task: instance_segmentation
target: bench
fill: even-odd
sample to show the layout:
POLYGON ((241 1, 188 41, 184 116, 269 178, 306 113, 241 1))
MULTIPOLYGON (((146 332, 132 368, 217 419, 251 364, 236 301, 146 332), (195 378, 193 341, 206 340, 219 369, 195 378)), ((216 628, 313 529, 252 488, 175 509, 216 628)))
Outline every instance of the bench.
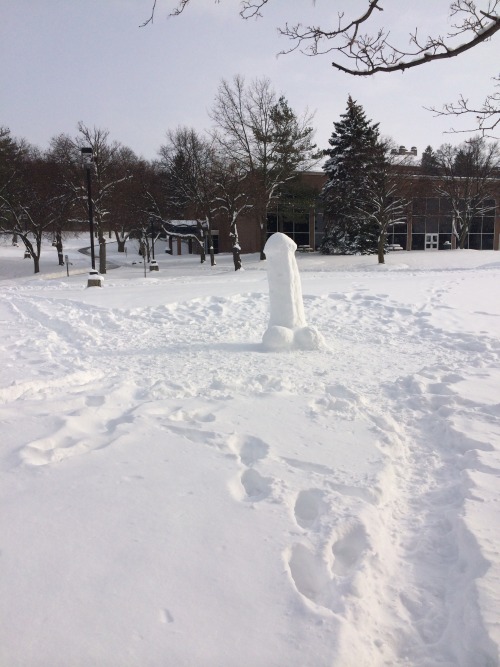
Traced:
POLYGON ((399 244, 388 244, 387 247, 387 251, 402 251, 403 249, 403 247, 399 244))

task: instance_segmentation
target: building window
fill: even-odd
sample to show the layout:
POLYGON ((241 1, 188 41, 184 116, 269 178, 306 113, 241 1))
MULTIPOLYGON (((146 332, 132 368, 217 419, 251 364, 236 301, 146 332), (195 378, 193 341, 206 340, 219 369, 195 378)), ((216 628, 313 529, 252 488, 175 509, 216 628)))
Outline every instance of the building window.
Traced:
POLYGON ((425 250, 425 234, 417 234, 413 233, 412 236, 412 249, 415 250, 425 250))
POLYGON ((482 236, 482 249, 485 250, 493 250, 494 244, 494 235, 492 234, 487 234, 483 233, 482 236))
MULTIPOLYGON (((439 248, 443 248, 445 242, 451 241, 453 212, 450 198, 426 197, 413 198, 412 207, 412 249, 425 249, 425 243, 419 235, 434 234, 439 234, 439 248)), ((466 247, 473 249, 493 249, 493 240, 495 217, 494 211, 495 201, 491 199, 485 201, 485 214, 474 217, 470 226, 466 247)), ((465 200, 459 204, 461 209, 465 210, 465 200)))
POLYGON ((283 203, 278 203, 275 210, 267 215, 267 230, 269 235, 277 231, 284 233, 290 237, 298 245, 310 245, 309 216, 309 207, 294 206, 293 204, 283 203))

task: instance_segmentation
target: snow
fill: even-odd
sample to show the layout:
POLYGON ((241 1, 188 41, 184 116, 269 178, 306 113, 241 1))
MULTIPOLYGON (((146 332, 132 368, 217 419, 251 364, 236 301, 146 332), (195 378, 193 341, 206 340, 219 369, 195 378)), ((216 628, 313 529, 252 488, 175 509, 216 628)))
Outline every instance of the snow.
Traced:
POLYGON ((285 351, 293 348, 305 350, 320 349, 324 343, 323 338, 317 330, 307 326, 304 310, 300 276, 295 256, 297 246, 291 238, 281 233, 275 233, 269 237, 264 249, 264 253, 266 257, 269 288, 270 314, 268 327, 264 333, 262 341, 263 346, 266 350, 285 351))
POLYGON ((163 665, 217 667, 489 667, 499 664, 500 626, 500 450, 500 255, 492 251, 392 252, 380 267, 373 256, 297 255, 305 319, 325 337, 321 349, 265 351, 261 341, 271 316, 266 264, 255 255, 242 256, 244 271, 233 271, 232 255, 217 255, 217 266, 201 265, 197 256, 169 256, 155 243, 159 271, 146 274, 131 241, 126 257, 109 248, 109 259, 120 267, 108 272, 102 288, 87 288, 89 258, 76 251, 87 243, 83 237, 67 244, 71 276, 50 247, 43 249, 39 276, 20 248, 0 245, 0 413, 2 440, 0 468, 0 664, 12 667, 154 667, 163 665))

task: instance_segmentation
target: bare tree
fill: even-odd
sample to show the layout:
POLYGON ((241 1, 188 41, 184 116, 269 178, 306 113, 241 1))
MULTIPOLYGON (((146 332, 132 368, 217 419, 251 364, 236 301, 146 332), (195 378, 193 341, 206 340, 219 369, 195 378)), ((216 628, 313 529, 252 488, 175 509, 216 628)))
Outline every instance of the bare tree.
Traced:
POLYGON ((226 157, 219 155, 218 160, 216 201, 219 214, 225 216, 229 226, 229 234, 231 242, 234 266, 236 271, 242 268, 241 255, 241 249, 238 232, 238 220, 242 214, 252 208, 251 196, 246 183, 246 172, 240 165, 226 157))
POLYGON ((213 140, 205 138, 191 128, 181 127, 176 130, 167 132, 168 143, 160 148, 160 161, 165 171, 168 189, 167 196, 170 200, 169 204, 176 209, 189 212, 197 222, 198 231, 201 237, 206 237, 212 265, 216 264, 212 235, 213 221, 218 205, 216 200, 217 194, 217 166, 216 153, 213 140))
POLYGON ((439 167, 441 180, 436 188, 439 195, 450 199, 453 215, 453 233, 457 240, 458 248, 464 248, 473 218, 484 215, 492 210, 492 206, 488 204, 488 199, 492 198, 491 192, 492 178, 498 175, 498 171, 500 167, 500 151, 498 143, 487 144, 483 137, 476 137, 459 146, 443 145, 436 153, 436 157, 439 167))
POLYGON ((25 252, 33 261, 35 274, 39 272, 42 243, 44 238, 51 238, 55 241, 60 265, 64 264, 62 246, 61 230, 70 206, 70 199, 58 188, 58 166, 34 148, 24 154, 23 163, 20 167, 15 190, 11 189, 0 195, 0 230, 21 239, 25 248, 25 252))
POLYGON ((309 168, 319 157, 312 142, 314 132, 311 126, 312 115, 307 112, 298 117, 282 96, 278 98, 268 78, 257 79, 247 86, 242 76, 235 76, 232 82, 222 80, 210 115, 217 126, 215 138, 223 152, 237 168, 245 172, 245 183, 251 194, 253 206, 261 232, 261 259, 266 259, 263 251, 267 236, 267 212, 280 187, 294 176, 297 171, 309 168))
POLYGON ((381 155, 377 169, 365 184, 364 205, 360 207, 359 212, 377 229, 377 252, 379 264, 384 264, 388 231, 396 225, 407 223, 407 206, 411 199, 409 195, 410 181, 405 170, 410 158, 406 156, 400 156, 396 154, 390 141, 380 142, 381 155))
POLYGON ((93 151, 92 199, 95 226, 99 244, 99 272, 106 274, 106 229, 112 218, 113 199, 119 186, 132 177, 128 169, 129 163, 137 159, 131 151, 117 142, 109 140, 109 130, 94 127, 90 128, 80 121, 78 125, 78 135, 74 138, 62 134, 51 140, 51 155, 63 168, 63 188, 72 194, 76 210, 81 216, 82 221, 87 219, 87 193, 80 153, 82 147, 90 147, 93 151))

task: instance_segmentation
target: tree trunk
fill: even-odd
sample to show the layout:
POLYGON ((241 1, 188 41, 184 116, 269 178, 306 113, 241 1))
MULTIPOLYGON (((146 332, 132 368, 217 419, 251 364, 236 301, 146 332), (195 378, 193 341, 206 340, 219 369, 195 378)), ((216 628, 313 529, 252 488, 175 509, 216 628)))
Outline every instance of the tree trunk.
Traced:
POLYGON ((206 215, 205 223, 206 221, 206 235, 208 244, 209 256, 210 254, 211 267, 216 265, 214 249, 213 245, 212 226, 210 217, 206 215))
POLYGON ((106 241, 103 235, 99 235, 99 273, 103 275, 106 274, 106 241))
POLYGON ((384 264, 385 262, 385 250, 386 234, 382 232, 379 236, 378 241, 378 263, 380 264, 384 264))
POLYGON ((56 235, 56 247, 58 256, 58 260, 59 266, 63 266, 64 264, 63 247, 61 230, 57 230, 56 235))
POLYGON ((230 237, 232 241, 232 247, 233 259, 235 271, 240 270, 242 265, 241 260, 240 253, 241 249, 239 243, 238 233, 237 226, 235 220, 233 220, 231 226, 230 233, 230 237))
POLYGON ((211 266, 215 266, 216 265, 214 249, 213 244, 213 238, 211 233, 209 229, 207 236, 208 241, 211 266))
POLYGON ((459 239, 459 247, 460 249, 464 249, 468 234, 467 235, 468 229, 468 225, 464 224, 463 224, 460 230, 459 239))
POLYGON ((116 232, 115 230, 115 236, 117 243, 117 251, 120 253, 125 253, 125 247, 128 234, 126 237, 123 233, 116 232))
POLYGON ((264 252, 265 245, 267 241, 267 217, 263 216, 261 220, 260 227, 260 246, 261 244, 260 253, 260 260, 265 260, 266 256, 264 252))
POLYGON ((239 246, 233 246, 232 252, 233 254, 233 259, 235 270, 236 271, 240 270, 242 266, 242 265, 239 246))
POLYGON ((34 264, 34 274, 36 274, 40 272, 40 268, 39 257, 32 255, 34 264))

